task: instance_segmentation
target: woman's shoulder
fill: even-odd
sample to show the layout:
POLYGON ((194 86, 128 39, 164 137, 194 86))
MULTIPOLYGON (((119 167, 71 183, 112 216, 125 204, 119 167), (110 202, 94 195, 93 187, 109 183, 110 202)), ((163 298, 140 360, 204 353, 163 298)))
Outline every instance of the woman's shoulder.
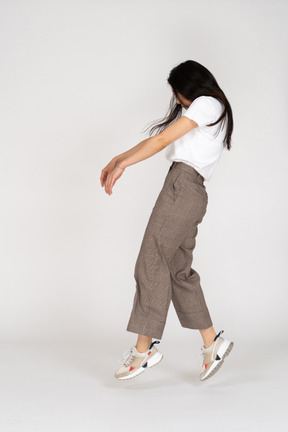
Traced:
POLYGON ((214 120, 210 121, 214 121, 219 118, 225 108, 221 101, 216 98, 211 96, 201 95, 194 100, 190 106, 192 110, 199 110, 206 113, 214 120))
POLYGON ((217 99, 217 98, 210 96, 204 95, 202 95, 198 97, 194 99, 195 100, 191 103, 197 103, 205 104, 208 106, 219 108, 222 108, 222 102, 217 99))

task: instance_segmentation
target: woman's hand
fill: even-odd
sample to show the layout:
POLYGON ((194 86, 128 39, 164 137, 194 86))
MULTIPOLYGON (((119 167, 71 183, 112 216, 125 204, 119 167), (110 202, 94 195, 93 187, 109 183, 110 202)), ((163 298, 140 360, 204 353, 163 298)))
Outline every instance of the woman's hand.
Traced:
MULTIPOLYGON (((105 183, 105 192, 111 195, 112 193, 112 188, 118 178, 122 175, 124 170, 129 166, 148 158, 165 148, 165 140, 159 137, 159 133, 158 135, 148 138, 142 141, 138 144, 127 151, 118 155, 112 159, 108 165, 102 170, 100 180, 102 188, 105 183)), ((186 118, 187 121, 191 123, 191 120, 186 118)), ((170 125, 167 129, 172 127, 174 125, 170 125)), ((183 116, 181 120, 185 119, 183 116)), ((187 123, 186 126, 187 129, 187 123)))
POLYGON ((112 159, 110 163, 102 170, 100 180, 102 188, 105 184, 105 192, 109 194, 110 196, 112 193, 112 188, 117 180, 120 178, 123 173, 125 169, 126 168, 119 168, 121 167, 117 165, 117 160, 113 159, 112 159))

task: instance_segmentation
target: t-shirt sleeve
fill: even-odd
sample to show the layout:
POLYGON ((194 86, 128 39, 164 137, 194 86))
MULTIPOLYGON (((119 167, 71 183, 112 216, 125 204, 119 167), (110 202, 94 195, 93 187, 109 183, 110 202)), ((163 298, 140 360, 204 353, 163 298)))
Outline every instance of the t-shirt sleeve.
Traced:
POLYGON ((215 106, 208 98, 204 96, 200 96, 193 101, 189 107, 182 115, 194 121, 199 125, 197 126, 201 127, 217 120, 217 115, 215 111, 215 106))

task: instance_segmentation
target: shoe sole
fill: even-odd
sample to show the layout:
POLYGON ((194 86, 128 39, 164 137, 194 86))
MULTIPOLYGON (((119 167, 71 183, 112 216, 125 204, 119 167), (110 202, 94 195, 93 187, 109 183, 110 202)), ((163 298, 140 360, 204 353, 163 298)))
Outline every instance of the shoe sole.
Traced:
POLYGON ((163 354, 159 352, 146 362, 147 364, 147 366, 145 367, 141 367, 135 371, 133 373, 126 376, 120 377, 114 376, 119 380, 125 380, 133 378, 144 372, 147 368, 150 368, 156 365, 162 360, 163 356, 163 354))
POLYGON ((222 356, 220 360, 219 361, 215 360, 211 370, 211 368, 210 368, 207 374, 202 378, 200 378, 201 382, 209 378, 215 374, 219 369, 222 365, 226 356, 228 356, 232 349, 234 345, 234 342, 230 341, 224 341, 220 347, 217 354, 220 356, 222 356))

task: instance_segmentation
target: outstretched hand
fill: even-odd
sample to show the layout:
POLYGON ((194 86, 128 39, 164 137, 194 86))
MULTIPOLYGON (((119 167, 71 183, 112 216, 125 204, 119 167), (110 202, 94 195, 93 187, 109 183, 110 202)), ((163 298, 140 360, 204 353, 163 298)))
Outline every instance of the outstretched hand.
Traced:
POLYGON ((126 168, 120 168, 120 167, 116 165, 116 161, 112 160, 102 171, 101 173, 100 182, 102 187, 105 186, 105 192, 109 195, 113 194, 112 193, 112 189, 116 181, 120 178, 123 173, 125 169, 126 168))

